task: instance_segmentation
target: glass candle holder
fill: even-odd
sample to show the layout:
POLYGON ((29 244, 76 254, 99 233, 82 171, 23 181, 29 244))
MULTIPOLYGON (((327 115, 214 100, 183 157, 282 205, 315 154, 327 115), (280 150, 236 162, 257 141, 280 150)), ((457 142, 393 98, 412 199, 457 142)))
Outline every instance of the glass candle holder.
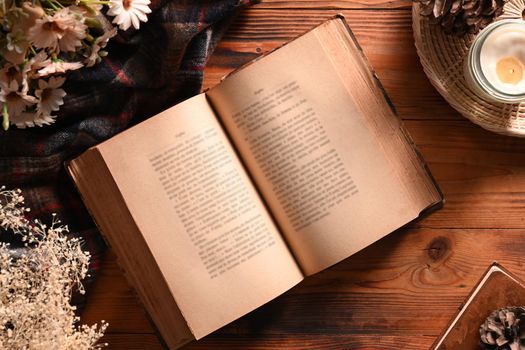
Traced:
POLYGON ((478 96, 490 101, 509 103, 514 103, 525 101, 525 21, 518 19, 507 19, 492 23, 480 32, 473 42, 471 46, 465 61, 464 71, 467 84, 478 96))

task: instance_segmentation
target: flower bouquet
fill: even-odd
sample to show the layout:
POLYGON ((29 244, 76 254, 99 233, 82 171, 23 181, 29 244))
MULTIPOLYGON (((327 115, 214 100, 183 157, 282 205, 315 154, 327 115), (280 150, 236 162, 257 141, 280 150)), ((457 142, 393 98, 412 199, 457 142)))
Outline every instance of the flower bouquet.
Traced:
POLYGON ((104 49, 110 39, 118 33, 114 23, 122 30, 126 30, 132 26, 138 30, 141 22, 147 22, 147 16, 151 11, 149 7, 150 0, 37 0, 33 1, 15 0, 0 0, 0 17, 1 23, 0 44, 0 104, 2 116, 2 126, 6 131, 12 123, 18 127, 39 126, 52 123, 56 117, 56 113, 64 102, 65 91, 62 87, 66 79, 65 73, 85 67, 92 67, 108 54, 104 49), (112 23, 105 16, 114 16, 112 23))

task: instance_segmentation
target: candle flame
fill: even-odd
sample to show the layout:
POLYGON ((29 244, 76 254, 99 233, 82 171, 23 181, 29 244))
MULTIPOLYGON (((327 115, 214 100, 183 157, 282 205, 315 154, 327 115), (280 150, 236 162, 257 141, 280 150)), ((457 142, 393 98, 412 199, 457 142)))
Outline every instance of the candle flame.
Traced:
POLYGON ((523 63, 516 57, 509 56, 502 58, 497 62, 496 66, 496 70, 497 76, 502 83, 515 85, 519 83, 524 79, 525 71, 525 67, 523 63))

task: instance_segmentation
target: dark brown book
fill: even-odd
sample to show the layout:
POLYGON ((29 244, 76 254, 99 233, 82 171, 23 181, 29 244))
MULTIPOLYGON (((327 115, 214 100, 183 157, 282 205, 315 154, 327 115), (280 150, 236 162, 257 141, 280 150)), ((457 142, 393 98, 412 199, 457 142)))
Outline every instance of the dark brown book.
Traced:
POLYGON ((213 89, 181 103, 95 147, 70 162, 68 169, 86 204, 168 345, 174 349, 192 339, 199 339, 287 291, 306 277, 322 270, 355 253, 442 203, 443 197, 394 111, 344 19, 338 17, 325 22, 304 35, 229 76, 213 89))
POLYGON ((494 262, 482 277, 465 302, 461 307, 441 337, 437 339, 432 348, 434 350, 476 350, 480 349, 480 335, 479 330, 480 326, 491 313, 495 310, 509 306, 521 306, 525 305, 525 285, 515 276, 498 264, 494 262))

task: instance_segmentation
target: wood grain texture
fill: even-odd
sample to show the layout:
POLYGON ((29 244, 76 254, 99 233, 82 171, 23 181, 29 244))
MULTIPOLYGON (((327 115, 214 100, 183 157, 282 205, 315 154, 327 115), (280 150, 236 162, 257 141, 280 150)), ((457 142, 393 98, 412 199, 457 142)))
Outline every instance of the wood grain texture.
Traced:
MULTIPOLYGON (((241 14, 217 49, 206 70, 204 87, 214 86, 222 76, 243 64, 299 35, 314 25, 338 12, 345 15, 364 50, 445 194, 447 201, 443 209, 392 234, 339 264, 308 279, 284 295, 200 341, 188 345, 186 349, 402 349, 415 350, 428 349, 490 263, 495 259, 525 281, 525 141, 497 135, 485 131, 462 118, 437 94, 423 73, 413 45, 409 1, 365 0, 339 1, 267 0, 241 14)), ((109 251, 103 268, 90 296, 82 321, 90 324, 105 318, 110 324, 105 341, 110 343, 109 349, 162 349, 160 344, 132 289, 125 280, 112 255, 109 251)))
POLYGON ((291 40, 326 19, 338 13, 344 14, 365 53, 393 101, 400 116, 405 119, 426 119, 457 120, 463 118, 449 106, 430 84, 421 67, 414 45, 411 24, 411 10, 299 10, 289 11, 252 8, 246 11, 238 18, 212 57, 206 71, 205 89, 216 85, 225 74, 261 55, 291 40))
MULTIPOLYGON (((199 342, 184 347, 185 350, 212 349, 245 350, 244 349, 262 350, 273 349, 302 350, 306 349, 313 350, 342 350, 341 344, 345 344, 344 349, 366 349, 389 350, 399 347, 404 341, 404 337, 383 336, 379 337, 371 335, 356 338, 350 334, 345 335, 326 335, 322 336, 314 335, 302 335, 297 337, 300 341, 288 339, 282 336, 273 336, 267 337, 262 341, 257 344, 253 344, 253 340, 249 337, 238 336, 234 338, 230 337, 218 338, 207 338, 199 342), (374 344, 373 348, 366 344, 374 344)), ((106 337, 111 346, 111 350, 163 350, 156 340, 155 336, 148 334, 111 334, 106 337)), ((405 350, 421 350, 429 347, 433 340, 433 337, 423 336, 415 340, 413 344, 403 345, 405 350)))
POLYGON ((410 1, 396 0, 391 1, 389 0, 374 0, 366 1, 368 0, 356 1, 335 1, 313 0, 298 0, 294 1, 280 0, 263 0, 258 6, 258 8, 273 8, 296 9, 309 9, 313 8, 318 9, 349 9, 372 8, 382 9, 387 8, 408 8, 412 5, 410 1))
POLYGON ((524 220, 525 206, 525 140, 498 135, 486 131, 466 120, 450 121, 423 121, 409 120, 405 123, 412 137, 418 146, 445 195, 446 203, 443 209, 424 219, 411 225, 413 226, 439 228, 523 228, 525 224, 524 220))
MULTIPOLYGON (((274 348, 308 348, 314 338, 317 342, 317 347, 322 348, 325 343, 331 348, 372 349, 422 349, 423 344, 427 347, 441 331, 489 264, 495 259, 514 272, 521 278, 525 278, 522 257, 525 253, 525 245, 514 244, 525 236, 525 230, 481 229, 401 229, 337 265, 306 280, 282 296, 187 348, 238 348, 255 349, 267 347, 274 348), (382 345, 372 341, 379 339, 391 339, 382 345), (406 334, 419 335, 412 338, 406 338, 406 334), (395 347, 394 341, 400 341, 395 347)), ((104 265, 105 273, 99 279, 84 318, 85 322, 104 318, 112 325, 107 340, 116 349, 127 347, 134 349, 141 344, 132 339, 141 334, 152 344, 155 338, 136 299, 130 296, 130 288, 122 288, 125 283, 111 255, 104 265), (94 304, 97 296, 113 300, 112 304, 94 304), (126 339, 125 334, 136 334, 126 339)))

